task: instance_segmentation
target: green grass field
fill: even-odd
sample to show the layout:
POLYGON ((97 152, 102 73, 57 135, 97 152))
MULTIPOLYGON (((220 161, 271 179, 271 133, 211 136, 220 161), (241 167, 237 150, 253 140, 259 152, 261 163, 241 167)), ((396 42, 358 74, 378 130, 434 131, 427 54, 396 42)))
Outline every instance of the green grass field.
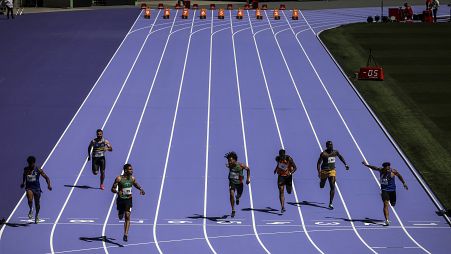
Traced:
POLYGON ((323 32, 320 37, 334 56, 349 77, 353 77, 360 67, 365 66, 370 47, 378 64, 384 68, 385 76, 385 81, 362 81, 351 78, 355 86, 414 165, 446 208, 451 209, 451 51, 451 23, 428 24, 418 23, 413 24, 397 23, 358 23, 344 26, 323 32))

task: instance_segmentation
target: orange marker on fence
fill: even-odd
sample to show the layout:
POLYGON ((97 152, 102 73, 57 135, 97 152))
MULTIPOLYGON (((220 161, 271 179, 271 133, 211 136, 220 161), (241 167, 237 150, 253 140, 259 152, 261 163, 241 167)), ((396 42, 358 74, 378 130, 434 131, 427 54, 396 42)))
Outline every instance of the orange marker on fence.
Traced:
POLYGON ((243 19, 243 10, 242 9, 238 9, 238 10, 236 18, 239 19, 243 19))
POLYGON ((279 10, 278 9, 274 9, 273 16, 275 20, 279 20, 280 19, 279 10))
POLYGON ((257 8, 256 11, 256 19, 263 19, 263 17, 262 17, 260 9, 257 8))
POLYGON ((206 19, 206 8, 202 8, 200 12, 200 19, 206 19))
POLYGON ((189 10, 186 8, 184 8, 182 14, 182 19, 188 19, 189 14, 189 10))
POLYGON ((294 9, 292 13, 292 19, 294 20, 298 20, 299 18, 299 11, 296 9, 294 9))
POLYGON ((225 17, 224 13, 224 9, 220 8, 218 11, 218 19, 224 19, 224 15, 225 17))
POLYGON ((170 17, 170 9, 168 8, 167 7, 164 11, 163 19, 169 19, 170 17))
POLYGON ((146 19, 150 19, 151 13, 150 8, 147 7, 145 10, 144 18, 146 19))

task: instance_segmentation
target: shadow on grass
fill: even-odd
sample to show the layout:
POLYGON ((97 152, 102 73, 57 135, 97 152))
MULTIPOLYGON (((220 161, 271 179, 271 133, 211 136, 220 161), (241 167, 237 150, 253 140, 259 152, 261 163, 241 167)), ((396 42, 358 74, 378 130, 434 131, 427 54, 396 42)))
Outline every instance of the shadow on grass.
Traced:
POLYGON ((115 245, 119 247, 123 247, 125 246, 121 244, 114 241, 115 240, 117 239, 112 238, 108 238, 105 236, 101 236, 97 237, 79 237, 79 240, 87 242, 102 242, 109 243, 113 245, 115 245))

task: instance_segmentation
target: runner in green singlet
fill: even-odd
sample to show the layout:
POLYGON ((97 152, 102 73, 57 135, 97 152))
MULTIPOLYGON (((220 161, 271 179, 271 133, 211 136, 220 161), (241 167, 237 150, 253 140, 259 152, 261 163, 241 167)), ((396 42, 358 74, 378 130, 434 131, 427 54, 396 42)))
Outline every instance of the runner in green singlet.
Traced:
POLYGON ((226 165, 229 170, 228 178, 229 180, 229 184, 230 202, 232 210, 231 217, 233 218, 236 212, 235 209, 235 191, 236 193, 236 205, 239 205, 239 201, 243 191, 243 181, 244 175, 243 170, 247 170, 247 175, 246 184, 250 184, 250 170, 248 166, 244 164, 237 161, 237 154, 233 151, 228 153, 224 156, 228 161, 226 165))
POLYGON ((130 217, 132 205, 132 186, 136 187, 140 192, 141 195, 145 195, 145 193, 141 186, 137 183, 136 178, 132 176, 133 174, 133 169, 131 164, 125 164, 123 168, 124 172, 123 175, 117 176, 111 190, 113 193, 117 193, 117 201, 116 199, 119 220, 123 220, 125 214, 124 232, 123 241, 128 241, 128 235, 130 224, 130 217))

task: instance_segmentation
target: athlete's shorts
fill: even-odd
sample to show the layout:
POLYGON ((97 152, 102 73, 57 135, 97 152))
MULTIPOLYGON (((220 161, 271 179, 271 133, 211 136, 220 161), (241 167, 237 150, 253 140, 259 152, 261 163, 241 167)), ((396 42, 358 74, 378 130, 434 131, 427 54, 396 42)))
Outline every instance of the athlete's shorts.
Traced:
POLYGON ((235 184, 231 182, 229 182, 229 190, 234 190, 236 193, 236 198, 240 198, 243 192, 243 183, 237 184, 235 184))
POLYGON ((330 177, 335 177, 336 175, 336 170, 334 169, 330 169, 332 170, 322 170, 320 171, 321 179, 322 180, 324 180, 330 177))
POLYGON ((132 202, 132 198, 127 199, 123 199, 118 197, 116 201, 117 206, 117 210, 118 210, 120 214, 126 212, 126 211, 130 212, 133 205, 132 202))
POLYGON ((393 206, 395 206, 396 202, 396 191, 387 191, 383 190, 382 189, 381 194, 382 201, 390 201, 390 204, 393 206))
POLYGON ((287 193, 291 194, 292 190, 292 175, 286 176, 280 176, 279 174, 277 182, 278 186, 282 186, 285 185, 286 187, 287 193))
POLYGON ((105 157, 103 156, 101 157, 93 157, 92 160, 92 172, 95 174, 97 174, 100 168, 101 172, 104 171, 105 171, 106 163, 105 157))
POLYGON ((40 190, 42 189, 39 189, 27 188, 26 191, 32 191, 34 199, 37 200, 39 200, 41 196, 42 191, 40 190))

